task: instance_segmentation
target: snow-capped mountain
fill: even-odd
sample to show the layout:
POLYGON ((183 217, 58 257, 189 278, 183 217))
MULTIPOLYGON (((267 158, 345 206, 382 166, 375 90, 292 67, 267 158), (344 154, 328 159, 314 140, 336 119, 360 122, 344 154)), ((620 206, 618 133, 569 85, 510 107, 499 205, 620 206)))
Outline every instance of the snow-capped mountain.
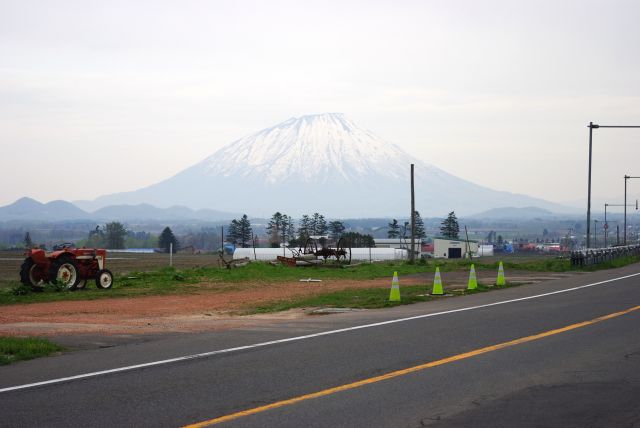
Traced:
POLYGON ((400 180, 406 173, 406 166, 416 161, 395 145, 384 141, 358 126, 340 113, 328 113, 328 114, 305 116, 298 118, 292 118, 280 124, 239 140, 223 148, 202 162, 201 166, 207 174, 225 177, 235 177, 239 179, 250 179, 258 177, 273 185, 285 182, 323 183, 333 178, 337 178, 346 182, 360 182, 372 177, 382 177, 393 180, 400 180))
POLYGON ((495 191, 456 177, 413 157, 394 144, 380 139, 338 112, 293 118, 228 144, 201 162, 157 184, 135 191, 104 196, 92 202, 76 202, 81 208, 96 209, 106 205, 147 203, 162 207, 179 204, 195 209, 210 208, 221 210, 248 213, 255 216, 269 216, 276 211, 298 216, 304 213, 321 212, 331 217, 407 216, 410 211, 409 197, 410 163, 415 164, 417 209, 424 215, 442 215, 453 210, 462 215, 475 213, 502 206, 522 207, 535 206, 555 211, 566 211, 565 207, 539 199, 517 194, 495 191))

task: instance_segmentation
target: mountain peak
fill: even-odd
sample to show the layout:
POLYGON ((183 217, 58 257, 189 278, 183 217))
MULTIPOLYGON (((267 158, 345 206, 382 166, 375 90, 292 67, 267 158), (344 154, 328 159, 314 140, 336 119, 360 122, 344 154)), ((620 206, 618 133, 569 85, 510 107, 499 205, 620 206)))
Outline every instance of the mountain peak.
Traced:
POLYGON ((310 114, 301 116, 297 118, 293 117, 290 119, 301 120, 316 120, 320 119, 335 120, 345 120, 346 118, 344 113, 334 112, 325 112, 327 113, 310 114))
POLYGON ((14 203, 9 205, 18 208, 28 208, 30 209, 35 207, 39 207, 43 205, 42 203, 32 198, 28 197, 22 197, 14 202, 14 203))
POLYGON ((276 184, 295 182, 325 183, 334 179, 346 182, 361 182, 373 175, 381 175, 397 179, 399 167, 404 172, 406 165, 417 162, 398 147, 377 137, 370 132, 360 127, 341 113, 324 113, 291 118, 272 127, 264 129, 227 145, 195 167, 211 176, 232 177, 276 184))

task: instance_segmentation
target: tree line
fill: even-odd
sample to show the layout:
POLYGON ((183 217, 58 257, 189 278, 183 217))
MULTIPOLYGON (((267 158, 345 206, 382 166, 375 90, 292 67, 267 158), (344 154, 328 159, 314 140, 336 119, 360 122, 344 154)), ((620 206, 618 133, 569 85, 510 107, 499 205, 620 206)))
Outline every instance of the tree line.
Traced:
MULTIPOLYGON (((297 221, 292 217, 279 211, 272 215, 267 224, 266 229, 270 246, 279 247, 287 242, 289 246, 302 246, 310 238, 315 238, 324 246, 328 240, 338 241, 341 237, 347 239, 351 246, 360 246, 365 247, 374 246, 374 239, 371 235, 354 232, 345 232, 347 228, 341 220, 327 221, 324 215, 316 212, 311 215, 305 214, 297 221)), ((245 213, 241 218, 232 220, 228 227, 227 242, 244 247, 255 245, 251 223, 245 213)), ((388 225, 388 238, 398 238, 409 239, 411 232, 410 223, 406 222, 401 226, 395 218, 388 225)), ((415 237, 420 240, 426 238, 424 223, 419 212, 415 210, 415 237)))
MULTIPOLYGON (((302 246, 310 238, 315 238, 324 246, 329 239, 335 242, 342 238, 346 239, 351 246, 367 247, 374 246, 374 238, 370 235, 347 230, 347 226, 340 220, 329 221, 321 213, 305 214, 298 220, 284 213, 276 212, 271 217, 266 226, 269 246, 278 247, 286 243, 290 246, 302 246)), ((158 237, 146 232, 134 232, 126 229, 124 224, 114 221, 91 230, 82 245, 89 247, 101 247, 109 249, 120 249, 136 247, 156 247, 168 252, 171 247, 175 253, 181 248, 181 244, 169 226, 165 227, 158 237)), ((233 219, 227 227, 226 241, 242 247, 257 245, 249 217, 245 214, 237 219, 233 219)), ((208 250, 216 249, 221 237, 213 227, 199 232, 187 234, 180 238, 185 241, 185 246, 208 250)), ((410 224, 407 220, 401 225, 395 218, 387 226, 387 238, 409 239, 411 232, 410 224)), ((459 238, 459 226, 454 211, 441 224, 441 233, 443 237, 455 239, 459 238)), ((424 223, 418 211, 415 211, 415 233, 417 240, 426 238, 424 223)), ((26 248, 36 247, 28 231, 24 233, 23 243, 26 248)))

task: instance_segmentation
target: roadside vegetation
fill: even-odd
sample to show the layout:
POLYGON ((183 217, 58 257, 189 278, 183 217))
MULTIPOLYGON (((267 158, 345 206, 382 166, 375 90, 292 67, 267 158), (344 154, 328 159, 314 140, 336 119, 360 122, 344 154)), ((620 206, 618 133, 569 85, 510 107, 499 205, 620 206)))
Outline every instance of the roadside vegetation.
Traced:
POLYGON ((446 296, 433 296, 429 294, 432 286, 424 285, 400 286, 401 302, 389 302, 390 289, 384 288, 349 289, 320 295, 308 298, 303 298, 274 302, 248 309, 241 314, 249 314, 279 312, 297 308, 336 308, 371 309, 400 306, 447 297, 479 293, 499 289, 514 287, 523 284, 507 284, 503 286, 490 286, 479 284, 477 289, 469 290, 463 288, 448 290, 446 296))
MULTIPOLYGON (((325 280, 365 280, 391 277, 396 270, 400 276, 422 273, 434 273, 437 266, 443 272, 468 270, 472 262, 468 260, 427 259, 412 264, 405 261, 393 261, 361 264, 341 267, 317 267, 293 268, 262 262, 253 262, 241 267, 230 269, 211 267, 196 267, 181 269, 168 267, 147 271, 135 271, 123 272, 116 276, 113 289, 107 290, 98 290, 93 281, 88 281, 86 288, 72 292, 55 285, 47 284, 42 292, 33 292, 30 287, 24 286, 16 280, 2 282, 0 288, 0 305, 68 300, 89 300, 107 298, 181 294, 192 294, 204 292, 227 292, 255 287, 263 287, 273 283, 311 278, 325 280)), ((588 271, 619 267, 640 261, 639 257, 627 257, 596 265, 583 268, 572 267, 569 260, 548 256, 514 257, 507 256, 502 258, 494 257, 472 260, 477 271, 496 270, 501 259, 509 277, 509 271, 518 270, 523 271, 548 272, 588 271)), ((369 299, 360 292, 358 299, 365 302, 369 299)), ((346 292, 343 299, 351 299, 346 292)))
POLYGON ((27 360, 50 355, 54 353, 63 351, 64 348, 47 340, 38 338, 0 337, 0 365, 5 365, 22 360, 27 360))

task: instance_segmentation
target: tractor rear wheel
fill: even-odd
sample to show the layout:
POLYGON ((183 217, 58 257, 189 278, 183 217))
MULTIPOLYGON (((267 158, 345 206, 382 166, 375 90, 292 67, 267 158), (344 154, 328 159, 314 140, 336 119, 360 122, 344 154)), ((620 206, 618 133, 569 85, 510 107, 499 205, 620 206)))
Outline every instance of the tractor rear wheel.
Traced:
POLYGON ((51 263, 49 274, 49 278, 52 283, 56 281, 70 290, 75 290, 80 280, 79 270, 76 262, 70 257, 60 257, 51 263))
POLYGON ((108 289, 112 287, 113 283, 113 276, 111 272, 107 269, 103 269, 98 272, 96 276, 96 284, 99 289, 108 289))
POLYGON ((46 282, 46 276, 44 270, 41 266, 34 262, 34 260, 30 257, 26 258, 21 267, 20 275, 20 279, 22 283, 31 287, 35 291, 42 291, 44 282, 46 282))

